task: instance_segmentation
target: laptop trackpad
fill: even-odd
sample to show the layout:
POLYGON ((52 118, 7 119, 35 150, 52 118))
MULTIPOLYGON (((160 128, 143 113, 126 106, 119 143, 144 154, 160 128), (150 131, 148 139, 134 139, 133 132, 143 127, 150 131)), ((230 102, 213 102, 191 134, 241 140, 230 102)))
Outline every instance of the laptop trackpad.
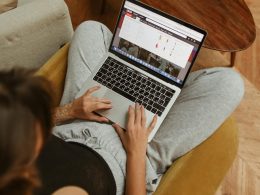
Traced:
POLYGON ((98 113, 108 118, 112 121, 118 124, 122 127, 125 128, 127 121, 127 114, 129 105, 133 105, 135 104, 126 98, 111 90, 108 90, 104 97, 110 99, 112 102, 112 109, 105 111, 99 111, 98 113))

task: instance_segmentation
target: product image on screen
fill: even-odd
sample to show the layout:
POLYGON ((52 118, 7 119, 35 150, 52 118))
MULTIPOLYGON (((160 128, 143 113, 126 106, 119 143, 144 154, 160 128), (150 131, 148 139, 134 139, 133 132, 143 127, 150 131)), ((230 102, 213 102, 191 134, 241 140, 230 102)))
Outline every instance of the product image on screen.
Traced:
POLYGON ((113 41, 111 49, 142 65, 163 76, 180 84, 182 83, 198 50, 200 44, 203 39, 204 35, 196 31, 144 8, 128 1, 126 1, 122 12, 119 21, 113 41))

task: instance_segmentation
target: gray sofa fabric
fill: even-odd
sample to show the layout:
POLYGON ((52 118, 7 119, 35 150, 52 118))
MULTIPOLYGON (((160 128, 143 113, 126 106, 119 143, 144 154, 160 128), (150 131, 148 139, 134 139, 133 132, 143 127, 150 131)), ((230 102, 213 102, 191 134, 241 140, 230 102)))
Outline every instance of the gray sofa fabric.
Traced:
POLYGON ((25 4, 29 3, 33 1, 36 1, 34 0, 18 0, 18 6, 21 6, 25 4))
POLYGON ((62 45, 70 41, 73 34, 73 30, 69 13, 67 6, 63 0, 35 0, 25 3, 24 0, 23 4, 12 10, 4 13, 0 15, 0 69, 8 69, 16 66, 30 68, 38 68, 44 64, 62 45))

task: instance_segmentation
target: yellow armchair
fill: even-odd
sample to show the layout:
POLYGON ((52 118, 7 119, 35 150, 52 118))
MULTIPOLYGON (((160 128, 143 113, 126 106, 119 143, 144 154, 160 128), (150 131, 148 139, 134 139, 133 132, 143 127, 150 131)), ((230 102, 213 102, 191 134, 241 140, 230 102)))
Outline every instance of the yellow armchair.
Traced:
MULTIPOLYGON (((212 195, 214 194, 231 165, 237 153, 238 143, 237 128, 234 120, 230 117, 218 128, 212 136, 195 148, 175 161, 163 177, 154 195, 212 195)), ((67 67, 67 56, 69 47, 68 43, 56 53, 36 74, 46 77, 51 82, 54 92, 55 105, 59 105, 63 91, 67 67)))

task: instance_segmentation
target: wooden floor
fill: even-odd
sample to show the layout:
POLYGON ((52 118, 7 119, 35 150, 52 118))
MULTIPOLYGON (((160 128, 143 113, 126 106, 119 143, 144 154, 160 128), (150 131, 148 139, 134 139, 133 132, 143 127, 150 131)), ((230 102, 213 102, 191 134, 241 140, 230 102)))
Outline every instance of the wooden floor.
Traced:
POLYGON ((245 75, 247 79, 251 82, 260 90, 260 39, 260 0, 246 0, 247 3, 251 11, 255 21, 257 36, 256 34, 256 39, 252 46, 246 50, 241 52, 238 52, 235 64, 236 68, 244 75, 245 75))
MULTIPOLYGON (((243 100, 240 105, 234 113, 239 129, 239 140, 240 144, 237 157, 233 165, 220 186, 215 195, 260 195, 260 121, 259 117, 260 111, 260 45, 260 0, 246 0, 255 20, 257 31, 257 35, 256 40, 251 47, 244 51, 237 53, 235 64, 235 68, 244 76, 245 86, 245 95, 243 100)), ((88 19, 97 20, 105 24, 113 31, 122 0, 107 0, 107 6, 102 8, 102 0, 65 0, 69 7, 72 18, 73 26, 75 27, 83 21, 88 19)), ((229 54, 224 54, 224 58, 228 58, 229 54)))

